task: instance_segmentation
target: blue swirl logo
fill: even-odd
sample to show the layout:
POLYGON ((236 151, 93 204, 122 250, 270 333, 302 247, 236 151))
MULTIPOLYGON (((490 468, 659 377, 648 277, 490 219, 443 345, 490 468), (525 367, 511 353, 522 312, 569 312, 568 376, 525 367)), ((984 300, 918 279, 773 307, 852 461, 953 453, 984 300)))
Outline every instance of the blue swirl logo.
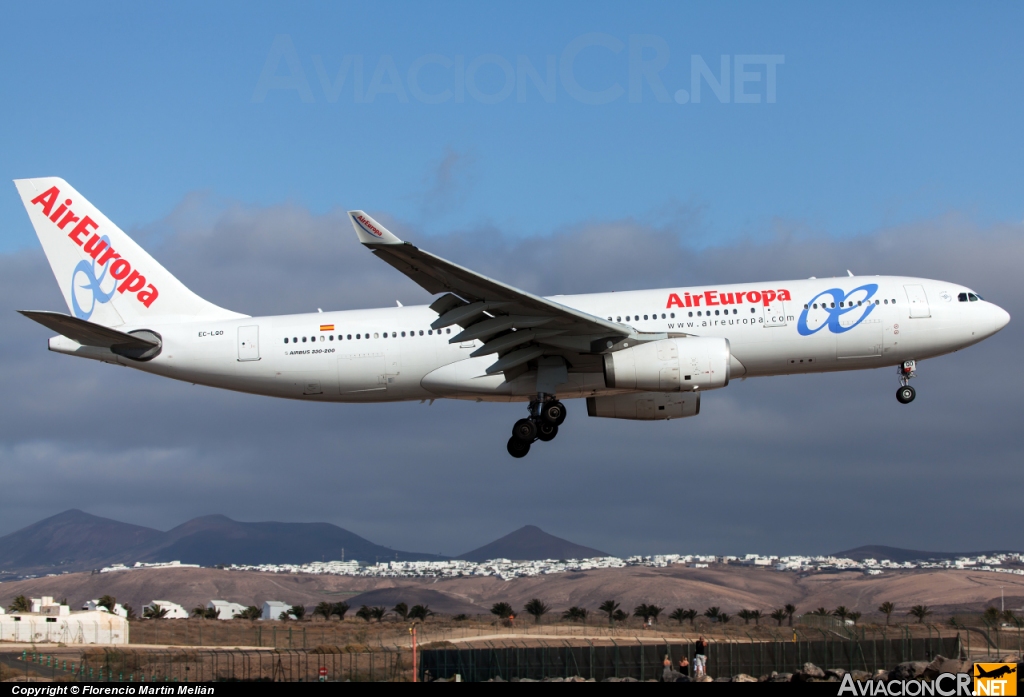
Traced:
MULTIPOLYGON (((98 303, 106 303, 111 300, 115 292, 117 283, 115 279, 110 278, 111 283, 108 291, 103 288, 111 261, 109 260, 102 266, 98 266, 96 260, 84 259, 78 263, 72 273, 71 290, 72 309, 75 316, 80 319, 87 320, 91 317, 98 303), (84 303, 79 302, 80 292, 84 303)), ((101 239, 109 249, 110 243, 109 238, 105 234, 101 239)))
POLYGON ((851 330, 864 321, 875 310, 875 303, 871 301, 878 289, 878 285, 873 283, 863 285, 848 292, 838 288, 827 289, 814 296, 806 305, 797 322, 797 330, 800 335, 810 336, 827 327, 831 333, 840 334, 851 330), (840 321, 846 314, 861 312, 857 320, 843 326, 840 321), (826 296, 831 298, 831 302, 818 302, 826 296))

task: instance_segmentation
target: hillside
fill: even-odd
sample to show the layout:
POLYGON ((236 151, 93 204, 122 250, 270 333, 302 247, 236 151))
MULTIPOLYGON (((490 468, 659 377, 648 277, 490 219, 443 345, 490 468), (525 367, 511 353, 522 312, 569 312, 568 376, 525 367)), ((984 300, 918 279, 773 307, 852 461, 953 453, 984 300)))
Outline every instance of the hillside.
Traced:
POLYGON ((535 526, 527 525, 501 538, 457 557, 469 561, 483 561, 502 558, 513 560, 575 559, 610 556, 607 553, 562 539, 549 534, 535 526))
POLYGON ((395 550, 376 544, 340 527, 325 523, 238 522, 221 515, 204 516, 193 519, 166 532, 95 516, 79 510, 68 510, 0 538, 0 579, 22 575, 91 570, 115 563, 178 561, 202 565, 306 563, 321 560, 354 559, 372 563, 378 560, 434 560, 442 558, 436 555, 395 550))

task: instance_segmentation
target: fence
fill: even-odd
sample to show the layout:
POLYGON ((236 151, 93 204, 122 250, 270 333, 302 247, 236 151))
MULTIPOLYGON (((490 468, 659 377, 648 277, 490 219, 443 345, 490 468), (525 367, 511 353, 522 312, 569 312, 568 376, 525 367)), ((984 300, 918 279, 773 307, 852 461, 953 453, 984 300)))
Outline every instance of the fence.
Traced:
POLYGON ((313 651, 292 650, 149 650, 90 649, 78 654, 48 654, 24 652, 19 656, 8 656, 1 660, 10 673, 70 681, 137 682, 195 682, 218 681, 286 682, 315 682, 320 679, 322 669, 326 669, 325 679, 330 682, 347 681, 411 681, 411 655, 401 651, 388 651, 352 653, 321 648, 313 651))
MULTIPOLYGON (((639 644, 611 641, 611 645, 570 646, 566 641, 563 646, 500 647, 426 650, 421 653, 419 667, 421 680, 428 671, 431 677, 450 678, 457 673, 466 681, 482 681, 498 677, 508 681, 513 678, 582 677, 599 681, 612 677, 645 680, 659 678, 663 669, 662 661, 667 654, 674 664, 683 657, 694 660, 694 643, 639 644)), ((713 642, 708 645, 707 673, 712 676, 730 676, 741 673, 758 676, 774 672, 793 672, 809 661, 823 668, 873 671, 891 668, 901 662, 915 660, 932 660, 936 655, 959 656, 961 649, 960 637, 912 638, 906 632, 899 636, 884 639, 832 638, 826 634, 822 640, 731 642, 713 642)))

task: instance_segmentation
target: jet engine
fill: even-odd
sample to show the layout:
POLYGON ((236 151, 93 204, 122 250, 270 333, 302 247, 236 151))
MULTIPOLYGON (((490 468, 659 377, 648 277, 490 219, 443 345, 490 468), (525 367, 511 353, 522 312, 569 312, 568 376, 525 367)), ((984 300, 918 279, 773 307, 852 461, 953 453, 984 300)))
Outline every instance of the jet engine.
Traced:
POLYGON ((661 392, 646 392, 587 398, 587 406, 588 416, 635 420, 667 420, 698 415, 700 408, 700 393, 669 394, 661 392))
POLYGON ((731 353, 728 340, 723 338, 701 337, 689 337, 644 343, 604 355, 604 375, 607 388, 665 392, 706 390, 724 387, 729 383, 731 353))

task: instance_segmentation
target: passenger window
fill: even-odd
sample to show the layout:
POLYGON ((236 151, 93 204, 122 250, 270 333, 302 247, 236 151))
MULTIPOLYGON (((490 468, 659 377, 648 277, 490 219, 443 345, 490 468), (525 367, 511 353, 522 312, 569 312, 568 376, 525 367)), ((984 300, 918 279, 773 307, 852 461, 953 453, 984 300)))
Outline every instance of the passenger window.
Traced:
POLYGON ((665 319, 666 317, 665 313, 662 313, 661 316, 662 319, 665 319))
POLYGON ((693 317, 693 313, 691 310, 689 313, 688 311, 688 316, 691 317, 693 317))
POLYGON ((732 313, 734 315, 738 314, 738 310, 733 308, 732 313))
POLYGON ((302 341, 304 344, 307 340, 307 339, 304 335, 304 337, 302 337, 302 341))
POLYGON ((348 334, 346 338, 348 339, 346 340, 352 340, 352 335, 350 334, 348 334))
POLYGON ((330 341, 334 341, 334 335, 329 335, 329 339, 330 341))
POLYGON ((885 299, 884 302, 884 304, 888 304, 889 300, 888 302, 888 299, 885 299))
POLYGON ((356 334, 356 340, 361 339, 361 334, 356 334))
POLYGON ((697 315, 698 317, 702 316, 702 312, 701 311, 697 311, 697 315))
POLYGON ((321 342, 325 341, 325 337, 324 335, 320 335, 319 339, 321 342))
POLYGON ((755 313, 756 312, 756 308, 753 308, 752 306, 751 310, 751 314, 755 313))
POLYGON ((428 335, 432 335, 432 330, 428 330, 427 333, 428 335))
POLYGON ((715 315, 718 316, 720 315, 720 311, 719 310, 715 310, 715 315))
POLYGON ((675 318, 675 313, 670 313, 670 318, 675 318))
POLYGON ((637 316, 634 316, 634 321, 639 321, 640 318, 638 314, 637 316))
POLYGON ((287 338, 288 337, 284 338, 284 343, 287 344, 289 343, 289 339, 287 338))
POLYGON ((404 331, 401 332, 401 337, 406 337, 406 332, 404 331))
POLYGON ((423 336, 424 333, 423 330, 419 330, 419 336, 423 336))
POLYGON ((648 319, 648 315, 645 314, 643 317, 645 321, 646 320, 648 319))

